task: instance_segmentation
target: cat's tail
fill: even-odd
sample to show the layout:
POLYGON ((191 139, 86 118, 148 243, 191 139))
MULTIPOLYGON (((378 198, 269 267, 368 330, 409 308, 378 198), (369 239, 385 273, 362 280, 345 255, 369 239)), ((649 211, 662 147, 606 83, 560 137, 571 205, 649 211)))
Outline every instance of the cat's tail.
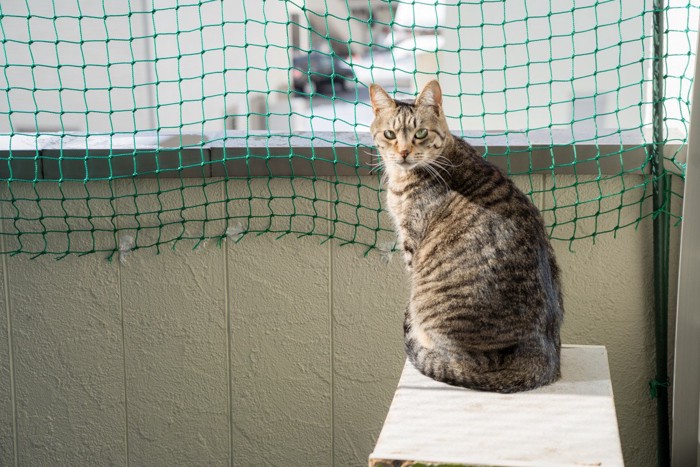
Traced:
POLYGON ((426 349, 407 331, 405 341, 405 349, 408 357, 416 369, 428 377, 448 384, 477 390, 507 393, 526 391, 554 382, 560 377, 559 352, 553 348, 548 352, 544 352, 535 345, 520 344, 504 349, 485 351, 464 351, 459 354, 441 349, 426 349))

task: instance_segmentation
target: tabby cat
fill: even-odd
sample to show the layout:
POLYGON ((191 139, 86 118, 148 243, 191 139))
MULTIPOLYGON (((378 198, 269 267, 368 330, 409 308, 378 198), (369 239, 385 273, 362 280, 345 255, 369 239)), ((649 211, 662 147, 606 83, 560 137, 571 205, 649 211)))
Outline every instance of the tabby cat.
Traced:
POLYGON ((481 157, 468 143, 450 133, 442 106, 442 91, 437 80, 427 84, 413 103, 393 100, 379 85, 371 85, 370 95, 375 117, 371 125, 371 131, 385 171, 388 210, 393 218, 411 281, 411 292, 404 323, 405 350, 413 365, 422 373, 438 381, 474 389, 507 393, 528 390, 553 382, 560 377, 560 328, 563 312, 559 270, 539 211, 502 171, 481 157))

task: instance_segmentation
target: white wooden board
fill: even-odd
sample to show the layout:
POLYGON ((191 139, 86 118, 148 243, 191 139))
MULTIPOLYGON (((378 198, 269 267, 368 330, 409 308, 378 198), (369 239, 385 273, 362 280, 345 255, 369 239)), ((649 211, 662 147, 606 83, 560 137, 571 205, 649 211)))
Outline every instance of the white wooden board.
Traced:
POLYGON ((521 467, 566 466, 623 466, 621 449, 605 346, 562 346, 562 378, 555 384, 527 392, 512 394, 501 394, 464 389, 437 382, 421 374, 407 361, 382 431, 370 459, 370 466, 410 465, 415 463, 521 467))

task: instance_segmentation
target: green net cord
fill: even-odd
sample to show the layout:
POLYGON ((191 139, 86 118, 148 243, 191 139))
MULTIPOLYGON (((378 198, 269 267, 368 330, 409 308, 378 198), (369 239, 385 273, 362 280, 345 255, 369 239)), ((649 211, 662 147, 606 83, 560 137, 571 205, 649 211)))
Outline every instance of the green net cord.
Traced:
POLYGON ((685 166, 683 149, 687 139, 699 1, 669 1, 664 8, 664 87, 655 91, 652 81, 654 11, 650 2, 591 1, 494 1, 398 0, 134 1, 130 2, 18 0, 0 3, 0 211, 0 248, 7 254, 55 255, 126 252, 139 248, 173 246, 186 239, 188 249, 259 234, 307 236, 391 252, 395 236, 382 206, 381 173, 374 170, 375 152, 367 133, 372 116, 367 86, 376 81, 398 99, 410 99, 430 79, 439 78, 444 92, 445 111, 452 130, 483 150, 485 156, 505 169, 543 210, 550 238, 571 242, 635 226, 654 215, 650 163, 655 145, 664 146, 664 168, 671 180, 671 200, 662 207, 678 223, 685 166), (652 109, 658 99, 663 102, 663 141, 654 141, 652 109))

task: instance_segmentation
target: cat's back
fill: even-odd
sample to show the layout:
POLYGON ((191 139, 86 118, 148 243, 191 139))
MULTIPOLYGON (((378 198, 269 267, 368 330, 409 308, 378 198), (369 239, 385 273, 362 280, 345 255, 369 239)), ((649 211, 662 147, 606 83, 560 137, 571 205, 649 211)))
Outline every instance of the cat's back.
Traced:
POLYGON ((538 210, 530 200, 501 169, 481 156, 472 145, 464 140, 455 136, 453 149, 455 162, 451 174, 451 188, 457 197, 479 208, 488 214, 505 219, 534 220, 536 224, 541 224, 541 216, 538 210))
MULTIPOLYGON (((422 288, 434 291, 424 296, 433 299, 438 295, 453 293, 456 288, 464 289, 466 283, 475 301, 487 299, 503 306, 503 310, 517 308, 521 300, 544 301, 542 270, 556 268, 544 227, 539 211, 524 193, 498 168, 484 159, 465 141, 456 139, 453 169, 450 180, 450 188, 440 208, 435 210, 414 258, 414 283, 420 292, 422 288)), ((556 279, 558 270, 548 275, 556 279)))
POLYGON ((528 245, 543 245, 548 244, 541 215, 539 211, 525 194, 497 167, 485 159, 470 145, 462 139, 456 137, 451 158, 452 164, 449 182, 449 189, 439 209, 433 211, 429 226, 426 230, 424 245, 428 248, 432 245, 464 250, 510 250, 523 248, 527 249, 528 245))

